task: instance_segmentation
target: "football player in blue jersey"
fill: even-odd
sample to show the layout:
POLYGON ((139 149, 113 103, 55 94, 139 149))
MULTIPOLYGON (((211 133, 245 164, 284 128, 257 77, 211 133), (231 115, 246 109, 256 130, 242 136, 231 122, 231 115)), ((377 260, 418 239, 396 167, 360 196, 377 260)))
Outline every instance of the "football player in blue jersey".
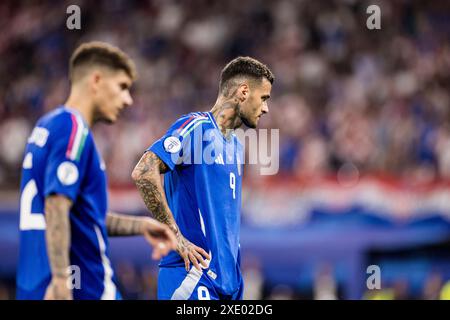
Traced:
POLYGON ((269 111, 267 101, 270 97, 274 76, 268 67, 255 59, 248 57, 238 57, 227 64, 222 71, 218 97, 214 106, 209 112, 196 112, 185 115, 175 121, 163 137, 152 144, 146 151, 133 171, 132 176, 147 207, 157 220, 169 226, 177 236, 178 244, 176 252, 171 252, 161 260, 158 282, 158 299, 224 300, 229 299, 242 299, 243 283, 240 267, 240 247, 239 243, 243 149, 235 134, 234 130, 244 125, 255 129, 261 116, 269 111), (161 182, 160 174, 164 174, 164 187, 161 182))
POLYGON ((96 147, 90 128, 99 121, 114 123, 122 110, 132 104, 132 99, 129 91, 136 74, 134 64, 120 49, 101 42, 84 43, 74 51, 70 61, 70 72, 71 90, 68 101, 39 119, 30 136, 26 147, 22 170, 20 208, 20 252, 17 279, 17 299, 117 299, 121 297, 117 290, 114 273, 110 262, 107 236, 143 235, 153 247, 153 259, 159 259, 177 246, 174 233, 166 226, 150 217, 136 217, 109 212, 107 202, 107 183, 104 163, 96 147), (73 276, 79 276, 79 285, 74 287, 73 276))

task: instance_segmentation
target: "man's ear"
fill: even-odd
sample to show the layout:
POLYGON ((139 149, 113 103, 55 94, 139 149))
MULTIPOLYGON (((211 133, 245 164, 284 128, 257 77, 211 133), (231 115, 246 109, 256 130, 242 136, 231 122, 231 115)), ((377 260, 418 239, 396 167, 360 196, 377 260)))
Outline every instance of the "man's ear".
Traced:
POLYGON ((238 98, 240 102, 243 102, 248 99, 250 93, 250 89, 248 84, 247 83, 243 83, 239 86, 238 91, 238 98))
POLYGON ((100 71, 98 70, 94 70, 91 74, 89 78, 90 86, 94 93, 97 92, 98 88, 102 75, 100 71))

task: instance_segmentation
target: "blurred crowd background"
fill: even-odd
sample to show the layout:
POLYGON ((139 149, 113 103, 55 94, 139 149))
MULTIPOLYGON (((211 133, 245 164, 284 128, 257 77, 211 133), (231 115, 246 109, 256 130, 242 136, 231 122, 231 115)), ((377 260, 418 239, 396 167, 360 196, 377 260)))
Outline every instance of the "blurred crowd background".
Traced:
POLYGON ((36 119, 45 112, 64 102, 68 94, 67 65, 71 52, 80 42, 95 39, 104 40, 119 46, 135 59, 139 70, 139 79, 134 88, 134 105, 116 126, 98 128, 96 137, 109 168, 112 183, 129 184, 130 169, 143 149, 163 133, 178 115, 196 110, 209 110, 215 101, 220 71, 226 62, 238 55, 252 55, 271 67, 276 76, 269 114, 261 121, 264 127, 280 129, 281 170, 290 174, 325 174, 336 169, 349 160, 363 172, 382 172, 396 175, 429 179, 450 176, 450 48, 449 44, 450 12, 448 3, 419 1, 375 1, 381 8, 381 30, 367 30, 366 19, 370 16, 364 11, 371 2, 350 0, 334 1, 119 1, 80 1, 82 30, 66 29, 66 6, 77 2, 7 1, 0 3, 0 23, 3 31, 0 35, 0 186, 17 186, 24 143, 36 119))
MULTIPOLYGON (((261 60, 271 68, 276 77, 269 105, 270 113, 261 119, 261 127, 280 129, 280 176, 309 179, 334 175, 349 163, 361 175, 392 176, 408 185, 442 183, 450 179, 450 3, 443 1, 396 0, 392 1, 323 0, 241 1, 173 0, 145 1, 0 1, 0 157, 0 189, 10 194, 18 189, 24 146, 35 122, 43 113, 63 103, 68 95, 68 60, 75 47, 83 41, 100 40, 119 46, 133 58, 138 66, 139 78, 133 89, 134 104, 114 126, 99 125, 93 132, 107 166, 111 189, 131 188, 130 173, 143 151, 183 113, 211 109, 216 99, 220 71, 226 62, 239 55, 249 55, 261 60), (381 8, 381 30, 368 30, 366 7, 375 3, 381 8), (75 3, 81 8, 81 30, 68 30, 66 8, 75 3)), ((125 263, 118 267, 118 275, 130 298, 154 298, 155 271, 138 270, 125 263)), ((314 298, 313 290, 300 294, 289 286, 263 286, 262 275, 253 270, 249 275, 257 298, 293 297, 314 298)), ((430 273, 430 285, 437 293, 445 281, 442 274, 433 277, 430 273)), ((325 272, 318 285, 335 287, 325 272)), ((11 280, 5 279, 9 289, 0 289, 0 298, 11 294, 11 280)), ((258 178, 256 170, 247 170, 246 181, 258 178)), ((336 288, 334 298, 343 297, 336 288)), ((449 207, 441 206, 441 211, 448 213, 449 207)), ((414 298, 426 297, 419 292, 414 298)))

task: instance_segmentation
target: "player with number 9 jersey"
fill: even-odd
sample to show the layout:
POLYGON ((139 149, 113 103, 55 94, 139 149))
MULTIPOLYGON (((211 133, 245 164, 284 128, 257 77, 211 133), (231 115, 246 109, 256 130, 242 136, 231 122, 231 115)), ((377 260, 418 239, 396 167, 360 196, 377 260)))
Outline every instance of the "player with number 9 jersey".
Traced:
POLYGON ((184 260, 174 251, 161 260, 158 291, 160 299, 189 299, 188 293, 193 291, 197 293, 199 286, 208 288, 207 294, 216 296, 240 296, 242 281, 240 269, 240 251, 239 247, 242 165, 242 146, 234 133, 228 140, 222 135, 211 112, 198 112, 183 116, 174 123, 162 138, 156 141, 148 150, 153 152, 171 169, 164 175, 164 188, 167 200, 181 233, 190 241, 209 252, 210 263, 203 273, 193 267, 186 275, 184 268, 184 260), (195 287, 189 287, 190 282, 182 284, 185 279, 194 279, 195 287))
POLYGON ((132 177, 147 207, 157 220, 168 225, 178 238, 177 250, 161 260, 158 282, 158 299, 210 300, 238 300, 243 298, 243 282, 240 264, 240 229, 242 193, 242 175, 244 159, 243 147, 237 138, 235 130, 244 124, 250 128, 256 128, 261 116, 268 112, 267 100, 269 99, 274 77, 269 68, 254 58, 248 57, 237 57, 228 63, 222 70, 217 101, 209 112, 195 112, 182 116, 172 124, 167 132, 147 149, 133 171, 132 177), (161 183, 160 174, 164 174, 164 187, 161 183))

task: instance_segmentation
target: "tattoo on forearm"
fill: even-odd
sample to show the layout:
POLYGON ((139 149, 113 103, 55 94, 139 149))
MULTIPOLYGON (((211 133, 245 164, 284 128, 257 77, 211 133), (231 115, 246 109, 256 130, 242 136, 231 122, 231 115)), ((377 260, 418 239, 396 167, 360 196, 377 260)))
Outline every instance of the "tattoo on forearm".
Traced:
POLYGON ((153 215, 155 219, 167 225, 177 234, 178 230, 175 223, 167 203, 160 178, 160 173, 164 173, 168 171, 168 167, 152 152, 150 151, 145 153, 137 165, 133 172, 133 178, 146 206, 153 215))
POLYGON ((56 195, 47 197, 45 201, 45 215, 47 227, 46 232, 47 252, 53 276, 62 277, 68 276, 68 268, 70 264, 69 252, 70 250, 70 240, 71 234, 69 213, 72 202, 65 197, 56 195))
POLYGON ((141 231, 140 227, 141 223, 139 217, 128 216, 120 214, 112 213, 108 213, 106 221, 106 224, 109 236, 127 236, 138 235, 141 231))
POLYGON ((166 200, 165 194, 161 183, 160 174, 168 171, 168 167, 161 160, 157 155, 150 151, 143 155, 133 172, 133 178, 146 206, 153 215, 158 221, 167 225, 174 233, 178 241, 178 245, 176 251, 185 259, 187 259, 188 254, 193 247, 192 243, 182 235, 174 219, 166 200))

